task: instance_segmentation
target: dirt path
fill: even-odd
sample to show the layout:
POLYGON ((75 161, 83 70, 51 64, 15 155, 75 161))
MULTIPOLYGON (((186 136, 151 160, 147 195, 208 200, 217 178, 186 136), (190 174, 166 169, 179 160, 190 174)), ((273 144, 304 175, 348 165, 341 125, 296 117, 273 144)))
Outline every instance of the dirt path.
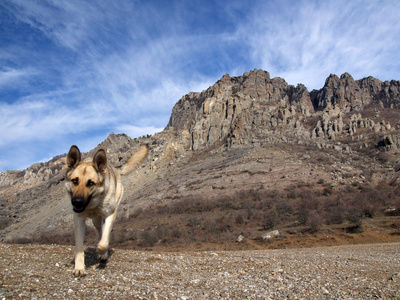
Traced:
POLYGON ((94 248, 86 249, 87 276, 82 278, 73 277, 73 246, 17 245, 0 244, 0 299, 7 299, 377 299, 400 299, 400 243, 281 250, 247 251, 159 253, 114 249, 107 265, 100 265, 97 261, 94 248))

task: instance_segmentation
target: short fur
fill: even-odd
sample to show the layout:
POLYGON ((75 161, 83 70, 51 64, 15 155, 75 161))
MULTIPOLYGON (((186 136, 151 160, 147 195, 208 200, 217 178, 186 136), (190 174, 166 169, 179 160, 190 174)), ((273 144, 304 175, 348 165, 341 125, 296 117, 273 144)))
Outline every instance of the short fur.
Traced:
POLYGON ((86 159, 81 162, 81 154, 77 146, 73 145, 70 149, 67 158, 67 167, 65 187, 70 196, 74 214, 75 250, 75 263, 74 276, 85 276, 85 267, 83 246, 85 230, 85 221, 87 217, 91 218, 94 225, 98 232, 99 240, 97 251, 101 260, 106 260, 108 257, 108 249, 111 230, 117 214, 118 207, 121 201, 123 194, 123 188, 120 175, 127 175, 138 167, 147 156, 149 149, 147 145, 142 146, 137 153, 132 156, 122 168, 120 173, 107 163, 107 158, 104 150, 98 150, 93 159, 86 159))

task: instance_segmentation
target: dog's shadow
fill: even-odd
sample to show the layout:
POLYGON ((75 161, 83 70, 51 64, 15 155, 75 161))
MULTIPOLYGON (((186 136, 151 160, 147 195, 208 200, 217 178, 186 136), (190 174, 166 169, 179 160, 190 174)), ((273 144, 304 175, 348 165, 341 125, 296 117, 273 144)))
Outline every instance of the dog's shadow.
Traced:
POLYGON ((97 250, 93 247, 89 247, 84 251, 85 253, 85 264, 86 268, 92 268, 95 266, 96 269, 105 269, 109 260, 113 254, 115 252, 111 249, 108 250, 108 259, 105 261, 100 260, 98 257, 97 250))

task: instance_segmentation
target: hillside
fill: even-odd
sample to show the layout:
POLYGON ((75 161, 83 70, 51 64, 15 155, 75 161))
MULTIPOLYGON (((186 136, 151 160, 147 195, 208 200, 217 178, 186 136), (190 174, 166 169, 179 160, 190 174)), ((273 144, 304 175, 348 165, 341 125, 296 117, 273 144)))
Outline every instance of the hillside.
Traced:
MULTIPOLYGON (((281 78, 270 78, 269 72, 254 70, 239 77, 224 76, 207 90, 183 96, 174 106, 169 122, 164 131, 153 136, 132 139, 125 135, 112 134, 97 147, 84 156, 90 156, 100 147, 106 149, 110 163, 119 168, 144 142, 150 145, 152 151, 141 168, 124 181, 125 195, 114 230, 112 242, 114 246, 134 248, 162 247, 170 249, 185 247, 189 249, 276 248, 353 243, 400 241, 400 195, 399 191, 400 159, 400 81, 383 82, 371 77, 355 80, 347 73, 340 76, 330 75, 321 89, 310 91, 303 85, 290 86, 281 78), (264 240, 260 236, 271 230, 279 230, 280 237, 264 240), (240 235, 245 238, 240 243, 236 241, 240 235)), ((65 155, 61 155, 48 162, 36 164, 23 171, 8 171, 0 173, 1 239, 6 242, 28 242, 73 244, 72 211, 63 186, 65 155)), ((88 241, 94 241, 94 232, 88 229, 88 241)))

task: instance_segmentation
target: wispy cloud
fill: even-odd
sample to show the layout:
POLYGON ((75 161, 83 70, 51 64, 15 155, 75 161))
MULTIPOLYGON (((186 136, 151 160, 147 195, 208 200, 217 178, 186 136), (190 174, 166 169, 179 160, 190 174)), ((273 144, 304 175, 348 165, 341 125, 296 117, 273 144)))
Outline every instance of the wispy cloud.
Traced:
POLYGON ((41 159, 66 152, 71 144, 78 144, 83 151, 88 151, 99 143, 111 132, 128 134, 132 137, 155 133, 166 126, 173 106, 181 97, 190 91, 200 91, 207 88, 226 73, 236 76, 255 68, 262 68, 270 72, 272 76, 281 76, 291 84, 304 83, 309 88, 321 88, 329 73, 340 74, 347 71, 356 78, 371 75, 384 80, 399 78, 400 63, 397 57, 400 44, 396 38, 400 33, 400 28, 397 13, 400 9, 399 1, 254 1, 251 6, 241 1, 222 3, 211 1, 148 1, 140 2, 124 0, 94 2, 90 1, 11 0, 0 4, 0 15, 3 30, 0 37, 0 113, 3 119, 0 128, 0 170, 22 168, 41 159))
POLYGON ((37 75, 37 73, 34 69, 30 68, 20 69, 6 67, 2 70, 0 70, 0 89, 15 88, 19 87, 20 88, 24 86, 27 82, 31 76, 37 75))
MULTIPOLYGON (((400 25, 398 14, 400 7, 399 2, 363 1, 298 1, 282 6, 281 2, 265 3, 259 5, 253 19, 247 24, 243 24, 243 31, 248 32, 250 28, 254 29, 247 39, 250 45, 252 59, 265 69, 284 78, 292 84, 303 83, 312 88, 321 88, 326 77, 331 73, 342 73, 348 71, 355 77, 359 77, 371 75, 385 79, 395 74, 399 76, 399 71, 393 68, 393 60, 398 49, 398 43, 394 37, 400 34, 400 25)), ((397 68, 400 63, 396 62, 397 68)))

